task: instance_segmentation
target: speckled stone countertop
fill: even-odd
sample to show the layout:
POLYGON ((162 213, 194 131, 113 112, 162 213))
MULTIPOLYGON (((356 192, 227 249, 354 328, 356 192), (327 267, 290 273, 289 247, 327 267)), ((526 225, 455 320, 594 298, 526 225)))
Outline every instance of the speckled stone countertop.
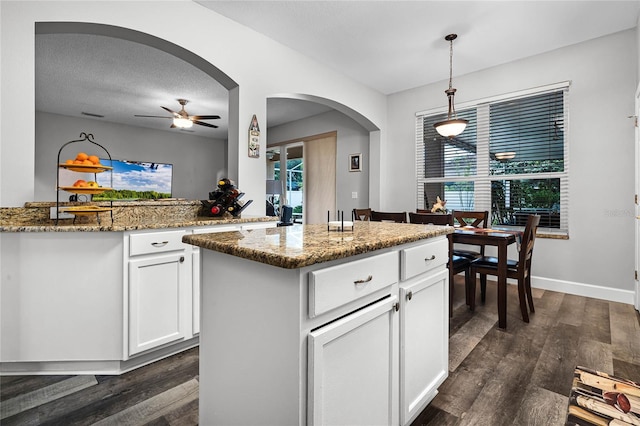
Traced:
POLYGON ((326 224, 310 225, 298 225, 283 227, 219 233, 191 235, 183 236, 183 242, 204 248, 283 268, 293 269, 395 246, 420 240, 453 233, 453 227, 444 226, 388 223, 384 222, 355 221, 353 232, 350 227, 343 231, 328 231, 326 224))
POLYGON ((254 222, 277 221, 278 217, 254 216, 243 215, 239 218, 235 218, 230 215, 222 217, 210 217, 201 215, 201 202, 197 200, 187 200, 153 201, 146 201, 102 203, 60 203, 61 207, 66 206, 89 205, 113 207, 113 211, 76 217, 75 222, 71 219, 60 219, 57 225, 55 220, 50 218, 50 208, 55 207, 57 203, 47 202, 36 202, 26 203, 24 207, 18 207, 0 208, 0 232, 109 232, 186 227, 210 226, 226 224, 236 224, 254 222), (113 213, 113 224, 111 219, 113 213))

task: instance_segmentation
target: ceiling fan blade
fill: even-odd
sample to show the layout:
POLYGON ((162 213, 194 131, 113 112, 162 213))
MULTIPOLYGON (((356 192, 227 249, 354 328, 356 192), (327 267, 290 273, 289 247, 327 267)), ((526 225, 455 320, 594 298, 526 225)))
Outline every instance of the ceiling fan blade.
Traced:
POLYGON ((189 117, 194 120, 205 120, 216 119, 220 119, 221 117, 217 115, 194 115, 189 117))
POLYGON ((133 115, 136 117, 156 118, 162 118, 169 119, 173 119, 173 117, 160 116, 144 115, 133 115))
POLYGON ((176 116, 178 116, 180 115, 176 112, 175 112, 168 108, 163 106, 160 107, 162 108, 168 112, 176 116))
POLYGON ((195 120, 193 120, 193 123, 199 125, 207 127, 216 128, 218 128, 218 126, 203 122, 195 120))

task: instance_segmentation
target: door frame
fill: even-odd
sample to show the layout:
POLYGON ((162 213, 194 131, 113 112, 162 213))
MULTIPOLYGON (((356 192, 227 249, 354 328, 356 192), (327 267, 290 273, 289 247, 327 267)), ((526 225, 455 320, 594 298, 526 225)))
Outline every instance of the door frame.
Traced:
POLYGON ((640 85, 637 86, 635 97, 635 115, 630 118, 634 118, 635 165, 635 217, 634 221, 635 225, 634 229, 635 237, 635 257, 634 261, 635 269, 635 273, 634 284, 635 288, 634 297, 634 305, 636 309, 640 311, 640 281, 638 280, 640 271, 640 207, 638 202, 638 198, 640 193, 640 133, 638 127, 638 118, 640 115, 640 85))

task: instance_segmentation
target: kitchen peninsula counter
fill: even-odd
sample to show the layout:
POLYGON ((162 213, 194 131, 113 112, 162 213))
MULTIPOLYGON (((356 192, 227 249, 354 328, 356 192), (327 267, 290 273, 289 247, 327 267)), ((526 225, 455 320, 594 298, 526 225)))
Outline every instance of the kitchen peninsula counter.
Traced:
POLYGON ((434 397, 448 374, 448 234, 454 231, 452 227, 443 226, 356 221, 353 229, 329 230, 326 224, 302 225, 183 236, 181 241, 199 247, 202 255, 200 351, 199 419, 201 424, 306 425, 338 424, 361 425, 409 425, 434 397))
POLYGON ((0 208, 0 248, 2 271, 0 278, 0 374, 120 374, 161 358, 198 345, 200 301, 200 248, 182 243, 182 235, 262 228, 276 226, 277 217, 202 217, 200 200, 143 201, 113 202, 113 225, 110 213, 101 213, 101 224, 97 223, 95 215, 78 217, 74 225, 71 219, 60 220, 57 226, 50 216, 57 203, 37 202, 14 208, 0 208))
MULTIPOLYGON (((99 224, 95 215, 78 216, 74 223, 73 219, 59 219, 57 225, 55 220, 50 217, 51 208, 56 206, 56 202, 35 202, 25 203, 25 207, 0 208, 0 232, 116 232, 152 229, 199 227, 257 222, 277 221, 278 217, 256 216, 243 215, 240 219, 227 214, 221 217, 201 216, 201 202, 197 200, 140 200, 138 201, 115 201, 111 204, 103 202, 88 203, 83 205, 113 208, 113 224, 110 212, 97 213, 101 216, 99 224)), ((60 203, 60 207, 70 207, 77 206, 83 203, 60 203)))

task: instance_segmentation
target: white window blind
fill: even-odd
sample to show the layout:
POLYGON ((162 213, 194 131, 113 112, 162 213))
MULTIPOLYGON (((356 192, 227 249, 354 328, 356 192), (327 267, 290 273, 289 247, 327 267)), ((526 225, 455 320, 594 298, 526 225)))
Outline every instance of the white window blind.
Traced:
POLYGON ((416 148, 417 208, 430 208, 439 196, 447 201, 448 210, 490 210, 492 225, 523 226, 529 213, 541 214, 540 228, 548 232, 568 233, 568 149, 566 141, 566 100, 568 92, 568 82, 550 87, 484 100, 458 107, 457 116, 470 121, 464 132, 451 139, 439 135, 433 127, 433 123, 446 119, 446 112, 418 113, 416 123, 416 148))

